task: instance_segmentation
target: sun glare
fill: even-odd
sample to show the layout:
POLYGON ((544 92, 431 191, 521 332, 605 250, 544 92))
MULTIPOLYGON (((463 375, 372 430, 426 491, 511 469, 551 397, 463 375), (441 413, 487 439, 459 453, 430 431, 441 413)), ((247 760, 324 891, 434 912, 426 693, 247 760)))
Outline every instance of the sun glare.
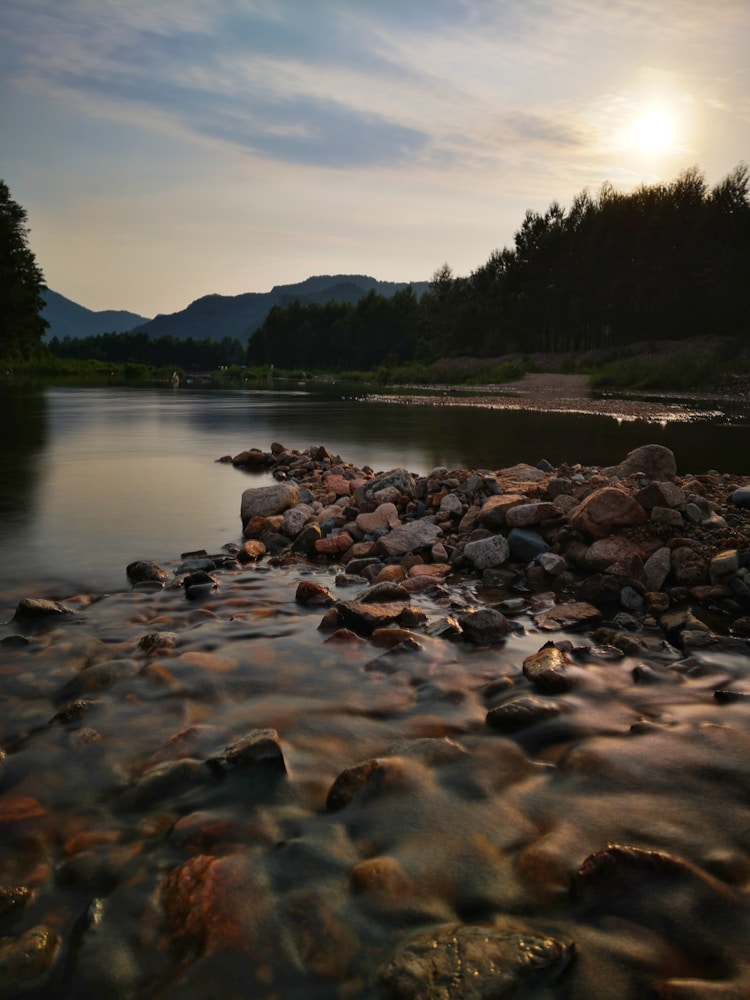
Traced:
POLYGON ((674 135, 674 123, 670 115, 660 108, 651 108, 643 113, 635 122, 633 128, 633 143, 642 152, 655 154, 667 151, 671 146, 674 135))

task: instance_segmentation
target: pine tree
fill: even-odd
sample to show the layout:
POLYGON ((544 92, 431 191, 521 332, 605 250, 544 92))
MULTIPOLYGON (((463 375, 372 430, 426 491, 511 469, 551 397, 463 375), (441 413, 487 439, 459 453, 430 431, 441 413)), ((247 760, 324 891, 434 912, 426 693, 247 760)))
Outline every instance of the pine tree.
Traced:
POLYGON ((45 304, 41 293, 45 287, 43 275, 28 244, 27 214, 25 209, 12 199, 7 184, 0 179, 0 357, 9 360, 30 357, 38 350, 48 324, 40 314, 45 304))

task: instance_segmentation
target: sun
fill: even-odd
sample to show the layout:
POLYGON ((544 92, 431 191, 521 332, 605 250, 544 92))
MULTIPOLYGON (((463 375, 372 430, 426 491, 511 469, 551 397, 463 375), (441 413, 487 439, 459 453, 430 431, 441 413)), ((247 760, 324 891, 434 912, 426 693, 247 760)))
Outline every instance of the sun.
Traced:
POLYGON ((665 152, 672 147, 675 129, 672 116, 663 109, 654 107, 647 110, 638 117, 633 125, 632 138, 635 147, 642 152, 650 154, 657 154, 665 152))

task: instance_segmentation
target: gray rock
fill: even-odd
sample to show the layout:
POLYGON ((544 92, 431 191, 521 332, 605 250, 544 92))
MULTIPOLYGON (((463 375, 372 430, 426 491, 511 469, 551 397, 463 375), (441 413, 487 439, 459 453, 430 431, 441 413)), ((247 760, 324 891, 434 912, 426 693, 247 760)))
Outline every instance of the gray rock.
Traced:
POLYGON ((676 462, 674 453, 664 446, 656 444, 648 444, 635 449, 628 454, 626 458, 617 468, 617 473, 624 477, 641 473, 649 480, 674 482, 677 473, 676 462))
POLYGON ((745 509, 750 508, 750 487, 742 487, 735 490, 730 496, 730 500, 734 505, 745 509))
POLYGON ((661 547, 654 552, 646 561, 644 565, 645 579, 646 588, 650 591, 661 591, 665 581, 671 570, 671 550, 667 547, 661 547))
POLYGON ((502 535, 497 534, 490 537, 467 542, 464 548, 464 555, 473 565, 475 569, 480 570, 500 566, 508 560, 510 553, 508 540, 502 535))
POLYGON ((254 516, 266 517, 282 514, 289 508, 303 502, 300 489, 297 485, 288 483, 278 483, 273 485, 248 489, 242 493, 241 504, 241 519, 244 526, 254 516))
POLYGON ((424 547, 431 547, 442 534, 442 529, 433 522, 423 518, 423 519, 406 523, 395 528, 380 539, 379 546, 390 556, 400 556, 424 547))
POLYGON ((296 538, 304 528, 309 520, 313 517, 314 512, 310 506, 306 504, 298 504, 284 511, 282 523, 279 530, 284 535, 291 539, 296 538))
POLYGON ((75 610, 60 602, 43 599, 24 598, 17 605, 13 620, 24 626, 28 626, 38 623, 48 623, 52 620, 65 618, 76 614, 75 610))

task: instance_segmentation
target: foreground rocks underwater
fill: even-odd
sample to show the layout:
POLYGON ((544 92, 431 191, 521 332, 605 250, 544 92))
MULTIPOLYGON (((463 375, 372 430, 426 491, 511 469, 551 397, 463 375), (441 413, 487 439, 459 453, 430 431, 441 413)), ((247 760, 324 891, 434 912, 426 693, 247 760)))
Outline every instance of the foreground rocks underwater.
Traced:
POLYGON ((0 997, 220 997, 455 1000, 505 997, 577 998, 750 997, 750 646, 750 488, 738 476, 679 474, 670 450, 646 444, 610 468, 529 466, 498 470, 435 469, 428 476, 356 468, 320 447, 297 453, 276 444, 222 460, 238 468, 274 473, 275 485, 245 488, 241 498, 242 538, 219 553, 187 552, 174 567, 143 559, 126 567, 131 589, 111 595, 1 595, 11 618, 0 630, 0 746, 0 997))

